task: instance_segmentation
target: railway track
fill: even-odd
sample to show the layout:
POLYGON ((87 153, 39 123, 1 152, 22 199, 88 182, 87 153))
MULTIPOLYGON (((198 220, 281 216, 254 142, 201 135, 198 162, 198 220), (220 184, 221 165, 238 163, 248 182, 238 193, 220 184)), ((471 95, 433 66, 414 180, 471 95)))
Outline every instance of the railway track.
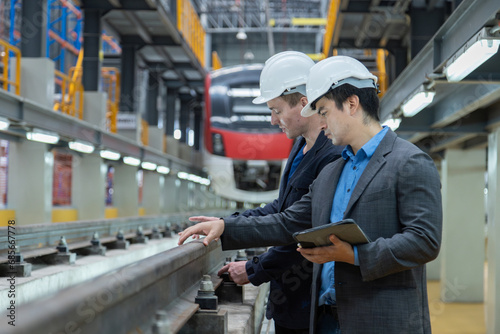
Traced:
MULTIPOLYGON (((142 252, 151 247, 158 249, 169 248, 154 255, 114 268, 110 264, 106 272, 65 287, 31 300, 22 302, 23 298, 14 299, 15 327, 8 324, 9 300, 2 308, 3 320, 0 324, 0 333, 58 334, 63 333, 200 333, 199 325, 215 333, 238 332, 243 327, 245 333, 256 333, 263 315, 262 307, 266 290, 253 287, 238 287, 231 283, 224 283, 215 274, 228 258, 234 259, 236 252, 222 252, 219 243, 213 243, 207 248, 197 241, 180 246, 175 246, 177 238, 167 237, 153 240, 145 244, 133 244, 129 250, 111 250, 105 255, 82 256, 82 251, 90 246, 90 237, 95 233, 99 233, 101 245, 112 246, 116 241, 116 234, 122 229, 125 240, 132 241, 137 238, 137 230, 141 225, 143 237, 152 237, 154 233, 170 234, 178 228, 182 228, 190 213, 163 216, 128 218, 109 220, 18 227, 16 237, 26 261, 36 263, 38 259, 56 256, 59 252, 56 247, 62 235, 66 238, 68 250, 79 254, 75 264, 62 264, 43 269, 53 272, 59 267, 67 279, 79 272, 90 270, 90 260, 82 260, 88 258, 109 263, 129 252, 142 252), (204 275, 211 283, 215 292, 219 297, 219 305, 213 310, 200 309, 200 286, 207 286, 202 281, 204 275), (244 324, 231 318, 231 312, 241 313, 243 308, 248 317, 244 324), (257 301, 261 310, 255 311, 254 305, 257 301), (230 308, 226 305, 226 301, 232 301, 230 308), (242 293, 246 290, 246 303, 242 293)), ((14 288, 19 292, 27 293, 34 288, 23 289, 23 285, 41 286, 46 277, 16 277, 14 288)), ((3 263, 6 259, 5 234, 0 239, 3 263)), ((220 216, 228 212, 204 212, 204 214, 220 216)), ((4 288, 6 277, 0 282, 0 291, 4 288)), ((206 307, 201 298, 202 309, 206 307)))

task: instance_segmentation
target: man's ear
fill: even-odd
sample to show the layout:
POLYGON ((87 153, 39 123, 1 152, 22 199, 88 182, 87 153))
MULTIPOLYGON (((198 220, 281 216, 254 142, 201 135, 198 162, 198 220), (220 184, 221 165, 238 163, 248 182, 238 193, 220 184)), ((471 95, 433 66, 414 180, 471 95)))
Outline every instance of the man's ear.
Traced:
POLYGON ((303 108, 304 107, 307 105, 308 101, 307 97, 303 96, 302 98, 301 96, 300 102, 303 108))
POLYGON ((347 98, 346 102, 348 106, 350 114, 352 115, 356 114, 355 113, 358 109, 360 107, 359 98, 357 95, 351 95, 351 96, 347 98))

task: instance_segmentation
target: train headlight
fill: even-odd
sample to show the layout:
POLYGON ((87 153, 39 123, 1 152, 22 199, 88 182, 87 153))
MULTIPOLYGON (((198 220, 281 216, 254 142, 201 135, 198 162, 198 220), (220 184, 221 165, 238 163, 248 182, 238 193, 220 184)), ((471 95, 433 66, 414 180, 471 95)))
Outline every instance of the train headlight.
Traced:
POLYGON ((213 133, 212 136, 213 154, 223 156, 225 156, 225 153, 224 148, 222 135, 218 133, 213 133))

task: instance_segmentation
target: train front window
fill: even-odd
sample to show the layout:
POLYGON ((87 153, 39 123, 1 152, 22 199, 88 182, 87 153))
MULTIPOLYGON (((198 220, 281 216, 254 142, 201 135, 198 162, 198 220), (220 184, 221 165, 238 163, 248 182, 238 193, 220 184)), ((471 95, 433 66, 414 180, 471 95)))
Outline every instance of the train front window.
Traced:
POLYGON ((212 86, 211 91, 212 111, 211 122, 214 127, 244 132, 265 132, 269 133, 280 132, 279 127, 271 125, 271 114, 266 104, 253 104, 252 100, 259 95, 259 87, 254 83, 248 83, 235 86, 212 86))

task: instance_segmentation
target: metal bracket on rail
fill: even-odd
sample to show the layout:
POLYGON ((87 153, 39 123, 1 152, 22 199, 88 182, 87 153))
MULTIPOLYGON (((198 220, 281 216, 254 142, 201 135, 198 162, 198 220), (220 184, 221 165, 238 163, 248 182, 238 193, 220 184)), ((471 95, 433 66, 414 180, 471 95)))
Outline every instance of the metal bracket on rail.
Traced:
MULTIPOLYGON (((220 276, 223 280, 220 286, 216 289, 216 294, 221 302, 242 303, 243 301, 243 287, 237 284, 229 278, 229 272, 225 272, 220 276)), ((225 262, 225 266, 231 262, 232 262, 231 257, 227 257, 225 262)))
POLYGON ((47 262, 55 264, 74 264, 76 260, 76 253, 73 253, 69 252, 69 248, 65 238, 64 236, 61 236, 58 246, 55 248, 59 251, 57 252, 59 253, 50 255, 47 258, 47 262))
POLYGON ((155 317, 155 321, 153 324, 152 329, 152 333, 155 334, 170 334, 172 333, 170 323, 168 319, 168 314, 166 311, 160 310, 158 312, 157 310, 155 317))
POLYGON ((228 333, 228 315, 227 310, 220 310, 218 307, 218 298, 215 293, 211 277, 210 275, 204 275, 200 285, 200 289, 198 290, 198 294, 195 299, 195 303, 199 304, 200 308, 179 331, 179 334, 193 334, 202 332, 211 333, 228 333))
POLYGON ((163 234, 161 233, 160 232, 158 227, 156 226, 155 225, 152 229, 152 232, 151 239, 161 239, 163 238, 163 234))
POLYGON ((107 248, 104 246, 102 246, 100 239, 99 241, 99 236, 98 232, 95 232, 90 242, 91 242, 91 246, 86 248, 81 251, 82 254, 87 255, 101 255, 105 256, 105 253, 107 248))
POLYGON ((12 253, 9 251, 8 259, 7 263, 0 264, 0 277, 10 277, 11 275, 15 275, 15 277, 31 277, 32 264, 25 262, 23 256, 19 250, 19 246, 16 245, 12 253))
POLYGON ((117 234, 116 235, 116 240, 112 245, 113 248, 116 249, 128 249, 129 245, 130 247, 130 242, 124 238, 123 230, 119 230, 117 234))
POLYGON ((149 239, 144 234, 142 226, 139 226, 136 231, 136 236, 132 239, 134 244, 137 243, 147 243, 149 239))
POLYGON ((172 236, 171 223, 169 223, 169 222, 165 224, 165 227, 163 232, 162 232, 164 237, 169 238, 173 237, 172 236))

